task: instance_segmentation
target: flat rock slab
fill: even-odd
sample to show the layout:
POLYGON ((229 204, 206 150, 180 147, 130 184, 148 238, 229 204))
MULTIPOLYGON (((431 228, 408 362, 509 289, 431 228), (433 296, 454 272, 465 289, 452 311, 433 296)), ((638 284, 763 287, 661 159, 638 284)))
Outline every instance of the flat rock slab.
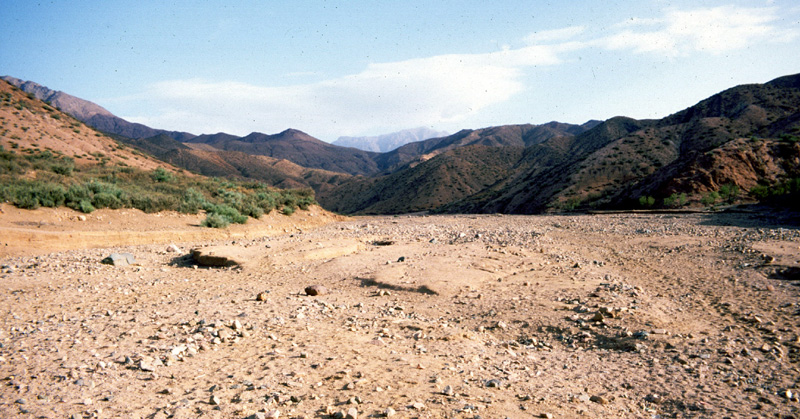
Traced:
POLYGON ((101 263, 110 265, 119 266, 137 265, 138 263, 135 258, 133 254, 129 253, 112 253, 107 257, 102 260, 101 263))
POLYGON ((253 251, 237 246, 210 246, 208 247, 196 248, 191 250, 191 254, 192 258, 198 265, 212 267, 222 267, 243 266, 247 260, 251 258, 253 251))

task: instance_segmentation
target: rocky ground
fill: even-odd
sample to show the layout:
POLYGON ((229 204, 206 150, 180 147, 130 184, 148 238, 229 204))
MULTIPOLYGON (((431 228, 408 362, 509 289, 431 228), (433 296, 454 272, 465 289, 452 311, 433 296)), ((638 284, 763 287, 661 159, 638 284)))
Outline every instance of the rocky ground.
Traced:
MULTIPOLYGON (((338 219, 301 212, 255 234, 201 240, 193 236, 168 251, 165 233, 151 244, 46 252, 48 245, 31 245, 36 256, 10 251, 0 262, 0 417, 63 418, 216 418, 279 417, 517 418, 534 417, 657 418, 661 417, 800 418, 800 324, 800 231, 796 220, 752 214, 619 214, 568 216, 409 216, 338 219), (205 252, 239 263, 228 267, 199 266, 188 250, 206 246, 205 252), (132 254, 139 264, 117 267, 100 261, 114 252, 132 254)), ((74 221, 67 213, 62 221, 39 225, 51 230, 68 229, 74 240, 106 221, 74 221)), ((25 248, 5 234, 7 248, 25 248)))

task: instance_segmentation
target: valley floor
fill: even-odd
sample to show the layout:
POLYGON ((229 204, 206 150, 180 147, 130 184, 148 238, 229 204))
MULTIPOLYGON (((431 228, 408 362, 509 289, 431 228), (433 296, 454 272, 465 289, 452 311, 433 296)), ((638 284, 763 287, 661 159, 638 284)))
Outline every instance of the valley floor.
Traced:
MULTIPOLYGON (((316 214, 326 222, 277 226, 287 218, 261 222, 271 228, 230 238, 185 236, 181 253, 166 252, 166 244, 120 245, 47 253, 45 244, 24 256, 24 245, 2 238, 10 249, 0 263, 0 417, 202 418, 243 418, 259 413, 267 417, 310 418, 357 413, 358 417, 481 418, 569 417, 618 418, 697 417, 800 417, 800 322, 800 228, 751 214, 616 214, 573 216, 417 216, 341 218, 316 214), (186 254, 190 248, 213 244, 218 254, 234 254, 243 264, 237 268, 197 267, 186 254), (132 252, 140 265, 123 267, 100 264, 111 252, 132 252), (328 291, 316 296, 306 296, 305 287, 322 284, 328 291)), ((33 221, 26 227, 57 230, 58 222, 33 221)), ((69 228, 92 229, 71 220, 69 228)))

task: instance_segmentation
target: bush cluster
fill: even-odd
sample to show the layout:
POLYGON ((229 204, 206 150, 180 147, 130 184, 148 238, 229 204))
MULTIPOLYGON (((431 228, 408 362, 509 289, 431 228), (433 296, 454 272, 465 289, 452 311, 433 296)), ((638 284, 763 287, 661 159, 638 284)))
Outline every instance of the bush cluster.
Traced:
POLYGON ((173 173, 163 168, 148 171, 122 166, 111 167, 98 165, 88 168, 76 168, 72 159, 46 151, 21 155, 13 151, 7 151, 0 147, 0 200, 11 203, 18 207, 28 209, 65 206, 86 213, 102 208, 136 208, 148 213, 170 210, 193 214, 204 211, 208 214, 203 226, 223 228, 233 223, 244 224, 249 217, 257 218, 276 209, 289 216, 298 208, 305 209, 316 203, 312 189, 288 190, 278 190, 258 182, 238 182, 217 178, 192 177, 173 173))
POLYGON ((800 177, 796 177, 772 184, 763 184, 757 185, 749 190, 749 194, 760 201, 778 204, 786 204, 789 206, 800 207, 800 203, 797 198, 800 194, 800 177))

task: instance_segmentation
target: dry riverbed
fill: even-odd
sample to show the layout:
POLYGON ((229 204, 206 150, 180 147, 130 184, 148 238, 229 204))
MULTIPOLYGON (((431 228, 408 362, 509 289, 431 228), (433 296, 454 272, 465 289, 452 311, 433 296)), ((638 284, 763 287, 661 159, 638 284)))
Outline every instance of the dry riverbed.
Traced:
MULTIPOLYGON (((45 230, 80 240, 81 232, 104 231, 110 218, 79 220, 69 213, 41 212, 13 229, 1 239, 8 249, 0 264, 0 416, 42 418, 161 418, 334 417, 460 418, 591 417, 596 418, 719 417, 799 417, 800 342, 800 231, 796 224, 756 214, 626 214, 570 216, 417 216, 341 218, 313 209, 290 217, 274 216, 242 227, 237 235, 203 237, 196 221, 172 215, 173 223, 152 228, 149 244, 123 245, 125 235, 103 247, 96 237, 78 249, 39 242, 18 230, 45 230), (217 268, 196 265, 189 249, 213 245, 213 254, 232 258, 239 265, 217 268), (114 252, 132 254, 139 264, 127 266, 102 265, 101 260, 114 252), (304 289, 316 285, 319 295, 309 296, 304 289), (166 251, 171 242, 179 252, 166 251)), ((136 233, 155 223, 126 215, 130 228, 109 227, 136 233)), ((7 207, 2 217, 23 217, 7 207)))

